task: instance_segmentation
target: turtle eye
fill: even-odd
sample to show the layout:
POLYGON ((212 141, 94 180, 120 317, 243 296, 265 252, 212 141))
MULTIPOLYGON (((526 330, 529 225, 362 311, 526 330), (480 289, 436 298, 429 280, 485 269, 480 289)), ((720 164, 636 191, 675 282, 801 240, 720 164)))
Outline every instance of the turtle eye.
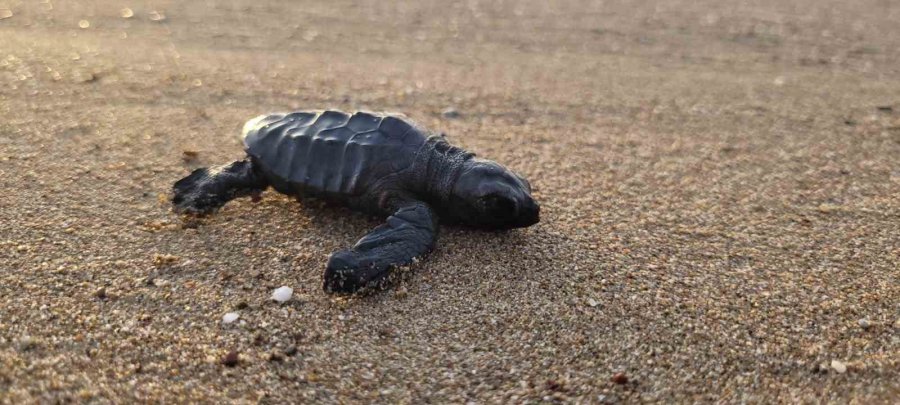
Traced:
POLYGON ((507 218, 514 217, 515 215, 516 206, 515 202, 505 197, 497 195, 490 195, 483 198, 486 211, 489 214, 496 217, 507 218))

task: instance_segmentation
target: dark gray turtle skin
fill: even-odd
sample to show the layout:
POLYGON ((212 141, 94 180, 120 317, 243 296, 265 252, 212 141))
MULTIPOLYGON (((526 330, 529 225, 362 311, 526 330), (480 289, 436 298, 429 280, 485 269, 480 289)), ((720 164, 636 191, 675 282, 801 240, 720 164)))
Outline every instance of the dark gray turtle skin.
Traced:
POLYGON ((473 154, 449 144, 442 135, 434 135, 402 116, 364 112, 348 113, 337 111, 301 111, 260 116, 247 122, 242 133, 247 158, 225 165, 198 169, 174 184, 172 201, 175 212, 202 215, 212 213, 234 198, 258 195, 270 186, 280 193, 298 197, 316 197, 346 205, 356 210, 388 218, 385 222, 360 239, 352 248, 332 253, 327 265, 322 286, 326 292, 350 293, 383 280, 393 268, 410 264, 433 250, 438 232, 438 221, 491 229, 507 229, 531 226, 539 221, 539 204, 531 197, 531 187, 528 181, 493 161, 475 158, 473 154))

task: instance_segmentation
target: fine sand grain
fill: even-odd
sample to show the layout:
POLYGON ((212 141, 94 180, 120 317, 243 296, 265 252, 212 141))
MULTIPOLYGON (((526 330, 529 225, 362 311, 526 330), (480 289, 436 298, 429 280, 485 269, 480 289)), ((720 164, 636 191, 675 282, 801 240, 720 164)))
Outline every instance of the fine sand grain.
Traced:
POLYGON ((420 1, 394 6, 382 1, 0 1, 0 387, 0 403, 91 401, 329 403, 707 402, 820 402, 897 403, 900 390, 900 3, 882 0, 720 1, 420 1), (540 225, 503 234, 444 227, 437 250, 384 292, 343 299, 322 294, 319 280, 329 253, 352 243, 380 220, 267 192, 260 203, 238 200, 210 218, 186 222, 170 212, 165 197, 172 183, 193 168, 241 158, 238 133, 244 120, 268 111, 325 107, 398 111, 448 135, 456 143, 528 176, 543 207, 540 225), (292 300, 280 305, 270 298, 279 286, 293 287, 292 300))

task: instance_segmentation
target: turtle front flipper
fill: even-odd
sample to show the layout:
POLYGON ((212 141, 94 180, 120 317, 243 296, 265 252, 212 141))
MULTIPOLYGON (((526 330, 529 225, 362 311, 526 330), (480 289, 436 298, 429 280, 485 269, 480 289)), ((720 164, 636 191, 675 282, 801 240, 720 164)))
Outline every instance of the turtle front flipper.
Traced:
POLYGON ((252 162, 248 159, 234 162, 226 165, 198 169, 174 184, 172 201, 174 212, 202 215, 213 212, 232 199, 244 196, 256 195, 268 188, 268 182, 254 170, 252 162))
POLYGON ((416 201, 402 206, 384 224, 379 226, 357 242, 351 249, 338 251, 331 255, 325 272, 323 289, 330 293, 352 293, 366 286, 383 280, 389 273, 392 268, 410 264, 417 258, 424 256, 433 249, 437 235, 437 219, 431 208, 425 203, 416 201))

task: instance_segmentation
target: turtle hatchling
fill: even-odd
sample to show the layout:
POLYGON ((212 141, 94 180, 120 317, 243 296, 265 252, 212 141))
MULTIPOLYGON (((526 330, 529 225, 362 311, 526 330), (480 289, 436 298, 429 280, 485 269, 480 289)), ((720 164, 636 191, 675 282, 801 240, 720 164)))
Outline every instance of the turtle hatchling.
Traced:
POLYGON ((384 280, 392 268, 409 264, 433 250, 438 232, 438 221, 491 229, 509 229, 529 226, 538 223, 540 207, 532 196, 530 182, 494 161, 476 158, 474 154, 449 144, 443 135, 430 132, 401 115, 364 112, 348 113, 337 111, 300 111, 259 116, 246 123, 241 134, 248 158, 225 165, 198 169, 174 184, 172 202, 176 212, 201 215, 213 212, 232 199, 244 196, 257 196, 270 186, 281 193, 298 197, 315 197, 343 204, 353 209, 387 218, 385 222, 360 239, 352 248, 335 252, 330 256, 324 274, 323 289, 330 293, 350 293, 384 280))

